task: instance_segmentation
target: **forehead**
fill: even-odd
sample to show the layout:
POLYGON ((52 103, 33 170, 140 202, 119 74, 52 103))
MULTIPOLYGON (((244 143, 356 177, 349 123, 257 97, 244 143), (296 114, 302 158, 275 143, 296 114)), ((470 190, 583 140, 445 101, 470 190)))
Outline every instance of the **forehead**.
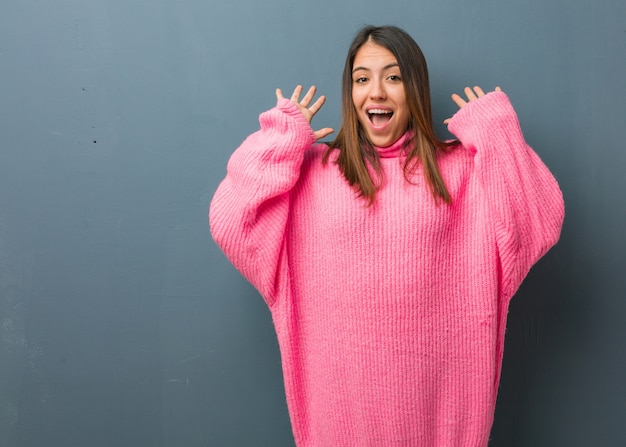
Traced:
POLYGON ((368 41, 360 47, 355 56, 353 64, 353 69, 373 69, 387 66, 392 63, 397 63, 397 60, 393 53, 384 47, 377 44, 371 41, 368 41))

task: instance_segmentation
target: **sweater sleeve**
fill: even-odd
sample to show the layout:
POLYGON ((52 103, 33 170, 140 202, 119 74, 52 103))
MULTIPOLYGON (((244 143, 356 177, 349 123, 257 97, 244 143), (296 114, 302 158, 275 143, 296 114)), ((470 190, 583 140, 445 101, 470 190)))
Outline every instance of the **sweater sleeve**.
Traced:
POLYGON ((274 303, 277 293, 277 281, 287 264, 283 256, 286 224, 288 220, 290 203, 289 193, 298 180, 305 151, 315 143, 314 133, 306 119, 294 103, 286 99, 280 99, 276 107, 260 115, 260 130, 249 136, 233 154, 228 163, 226 176, 214 194, 209 211, 209 222, 213 238, 236 268, 254 285, 270 306, 274 303))
POLYGON ((475 172, 482 188, 489 211, 488 215, 493 216, 496 241, 500 262, 503 299, 510 299, 515 293, 533 265, 558 241, 564 216, 563 198, 557 182, 540 158, 525 142, 516 114, 507 96, 502 92, 492 92, 477 100, 470 102, 456 113, 449 124, 449 130, 458 137, 464 147, 474 153, 475 172))

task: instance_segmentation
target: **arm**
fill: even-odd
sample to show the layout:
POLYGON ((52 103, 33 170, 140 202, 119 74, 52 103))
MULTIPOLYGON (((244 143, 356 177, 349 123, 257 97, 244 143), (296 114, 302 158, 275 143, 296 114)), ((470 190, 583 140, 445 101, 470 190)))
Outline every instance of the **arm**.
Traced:
POLYGON ((562 195, 557 182, 535 152, 526 144, 515 113, 507 96, 498 89, 486 96, 479 88, 475 88, 476 95, 471 89, 465 89, 469 102, 465 102, 457 95, 453 95, 453 99, 461 108, 449 121, 449 128, 468 150, 475 152, 475 171, 484 190, 490 212, 494 219, 495 235, 499 253, 502 272, 502 291, 505 299, 511 298, 531 268, 558 240, 564 216, 564 205, 562 195))
POLYGON ((256 287, 269 305, 274 303, 276 296, 276 282, 286 265, 283 255, 286 225, 290 208, 289 193, 298 180, 305 151, 315 143, 317 137, 325 137, 329 129, 325 129, 315 132, 310 128, 310 120, 323 104, 325 97, 320 97, 313 105, 309 106, 315 91, 313 87, 300 102, 299 97, 301 91, 300 87, 295 90, 290 100, 283 98, 282 93, 277 89, 277 107, 260 115, 261 129, 247 138, 231 157, 227 167, 227 175, 217 189, 210 206, 209 221, 213 238, 236 268, 256 287))

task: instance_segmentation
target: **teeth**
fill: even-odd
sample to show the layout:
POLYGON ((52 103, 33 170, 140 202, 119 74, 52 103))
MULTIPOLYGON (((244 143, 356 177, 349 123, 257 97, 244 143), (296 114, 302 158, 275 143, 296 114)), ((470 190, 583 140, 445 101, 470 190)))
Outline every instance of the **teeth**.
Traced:
POLYGON ((390 114, 394 112, 392 112, 388 110, 380 109, 372 109, 368 110, 369 115, 370 114, 390 114))

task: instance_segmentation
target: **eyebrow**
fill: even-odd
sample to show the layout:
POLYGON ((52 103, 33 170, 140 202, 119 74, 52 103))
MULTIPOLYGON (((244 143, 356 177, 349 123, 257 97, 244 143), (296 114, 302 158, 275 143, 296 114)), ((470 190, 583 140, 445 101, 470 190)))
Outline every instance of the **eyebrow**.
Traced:
MULTIPOLYGON (((396 62, 392 63, 391 63, 383 67, 383 71, 384 71, 391 68, 398 67, 399 67, 399 64, 396 62)), ((368 68, 363 66, 360 66, 353 68, 352 73, 354 73, 359 70, 363 70, 370 71, 372 70, 368 68)))

